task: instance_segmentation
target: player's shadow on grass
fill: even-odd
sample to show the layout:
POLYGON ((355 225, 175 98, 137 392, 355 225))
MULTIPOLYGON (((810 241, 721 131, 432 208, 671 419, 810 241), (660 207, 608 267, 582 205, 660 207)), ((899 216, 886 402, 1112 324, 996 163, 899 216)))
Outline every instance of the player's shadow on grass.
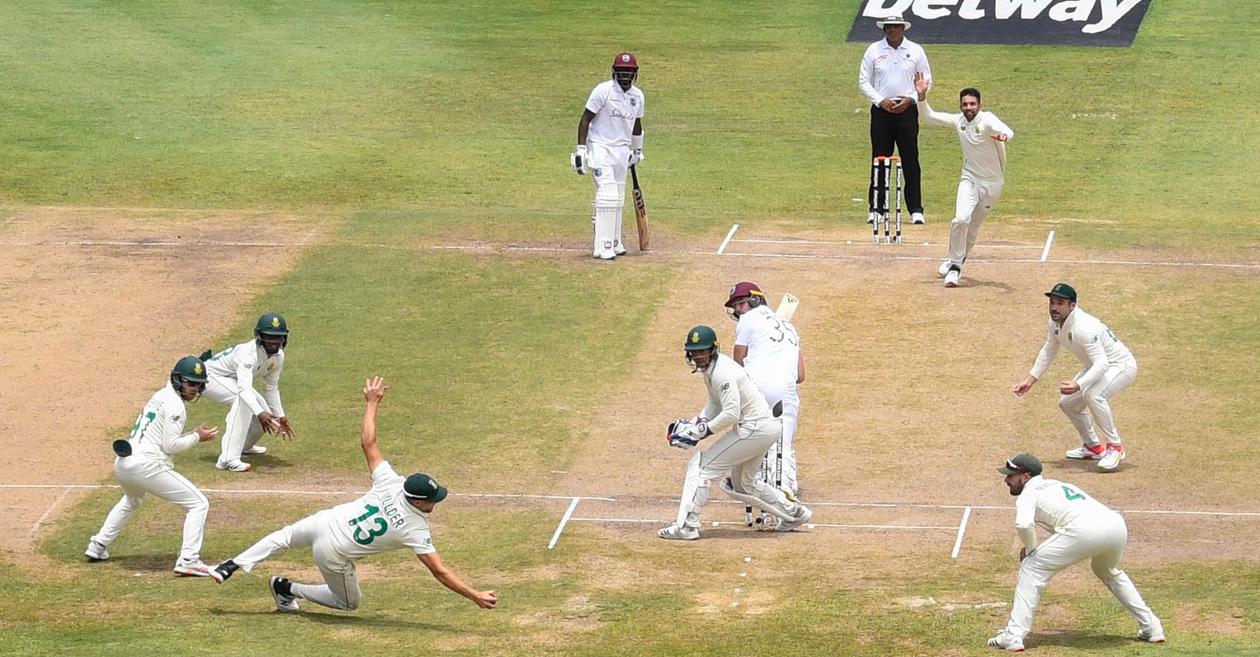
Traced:
POLYGON ((1102 634, 1085 630, 1073 630, 1044 634, 1034 633, 1025 639, 1025 645, 1031 648, 1036 648, 1050 646, 1059 646, 1077 649, 1104 649, 1113 650, 1125 646, 1135 645, 1144 643, 1133 637, 1110 634, 1102 634))
POLYGON ((959 285, 964 288, 970 287, 975 288, 995 288, 1006 294, 1012 294, 1016 291, 1009 285, 1000 281, 991 281, 968 276, 964 276, 959 285))
MULTIPOLYGON (((782 538, 793 532, 758 531, 748 527, 723 527, 713 528, 701 528, 701 540, 754 540, 782 538)), ((809 533, 807 530, 799 533, 809 533)))
MULTIPOLYGON (((170 574, 178 556, 177 551, 172 553, 154 554, 142 554, 114 555, 105 563, 139 573, 170 574)), ((181 577, 177 579, 204 579, 195 577, 181 577)))
POLYGON ((1139 470, 1140 466, 1136 464, 1132 464, 1127 461, 1123 462, 1119 467, 1114 470, 1108 471, 1100 469, 1096 460, 1074 459, 1069 459, 1063 458, 1056 462, 1047 461, 1043 463, 1047 465, 1053 464, 1056 468, 1081 473, 1092 473, 1102 475, 1108 475, 1128 471, 1139 470))
MULTIPOLYGON (((287 468, 292 464, 288 461, 277 457, 270 453, 261 455, 246 455, 243 460, 250 464, 257 469, 278 469, 287 468)), ((203 454, 200 458, 201 461, 207 463, 213 468, 218 460, 218 452, 203 454)))
POLYGON ((370 628, 387 628, 420 631, 435 631, 447 633, 466 633, 468 627, 429 622, 384 618, 354 613, 341 614, 333 611, 320 608, 316 611, 305 608, 297 612, 290 613, 282 612, 274 609, 265 611, 216 608, 207 610, 212 616, 227 617, 233 616, 248 617, 257 617, 277 615, 289 616, 308 622, 337 626, 350 626, 370 628))

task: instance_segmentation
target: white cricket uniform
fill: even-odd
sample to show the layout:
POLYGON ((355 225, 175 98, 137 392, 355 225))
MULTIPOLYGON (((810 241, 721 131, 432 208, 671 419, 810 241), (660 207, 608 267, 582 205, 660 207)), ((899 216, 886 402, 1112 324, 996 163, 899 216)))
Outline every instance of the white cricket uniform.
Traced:
POLYGON ((1016 529, 1028 553, 1021 564, 1010 619, 1005 631, 1021 640, 1029 633, 1042 590, 1054 575, 1069 566, 1088 558, 1094 573, 1136 618, 1142 631, 1163 634, 1162 624, 1145 603, 1130 578, 1118 567, 1127 541, 1127 528, 1123 517, 1071 484, 1035 475, 1028 481, 1016 501, 1016 529), (1034 525, 1039 525, 1053 534, 1037 545, 1034 525))
MULTIPOLYGON (((762 394, 770 409, 782 401, 782 471, 778 473, 782 483, 794 494, 797 490, 797 470, 793 439, 799 416, 800 400, 796 385, 800 352, 800 337, 794 325, 780 318, 766 305, 761 305, 741 315, 737 323, 735 345, 748 348, 742 367, 762 394)), ((766 456, 773 472, 776 467, 776 448, 772 447, 766 456)))
POLYGON ((597 257, 602 250, 620 248, 622 243, 622 220, 625 198, 625 187, 631 147, 631 139, 635 122, 643 117, 645 98, 641 89, 634 85, 626 92, 612 79, 595 86, 584 107, 595 115, 589 125, 587 137, 587 156, 596 189, 594 204, 595 210, 595 229, 594 252, 597 257))
POLYGON ((208 381, 204 395, 213 401, 230 405, 221 442, 220 465, 240 460, 243 451, 254 446, 264 432, 258 417, 258 413, 267 412, 277 417, 285 417, 278 385, 286 356, 282 347, 275 356, 268 356, 264 348, 252 339, 211 356, 206 362, 208 381), (254 386, 254 380, 259 378, 263 381, 263 391, 260 395, 254 386))
POLYGON ((1054 360, 1061 345, 1067 348, 1085 367, 1073 377, 1080 387, 1076 393, 1060 396, 1059 406, 1072 422, 1085 445, 1097 447, 1100 441, 1094 429, 1103 434, 1106 443, 1120 445, 1122 441, 1117 431, 1109 401, 1111 397, 1134 382, 1137 372, 1137 362, 1130 351, 1103 322, 1077 307, 1067 316, 1061 328, 1054 320, 1050 319, 1046 341, 1029 373, 1038 380, 1044 375, 1054 360))
POLYGON ((124 492, 122 499, 111 510, 99 531, 91 540, 107 547, 112 544, 130 517, 141 505, 147 492, 178 505, 186 510, 180 554, 178 565, 199 563, 209 503, 205 495, 191 482, 174 470, 171 455, 191 448, 200 441, 196 432, 182 433, 186 420, 186 404, 170 383, 152 396, 137 419, 128 441, 133 453, 126 457, 115 457, 114 473, 124 492))
POLYGON ((958 135, 963 154, 963 168, 956 198, 956 211, 952 221, 949 249, 950 263, 960 267, 976 242, 981 224, 1000 197, 1004 183, 1006 160, 1005 143, 993 139, 993 135, 1001 134, 1013 139, 1014 132, 993 113, 981 110, 971 122, 961 113, 950 114, 934 111, 925 100, 920 104, 929 123, 953 128, 958 135))
POLYGON ((764 397, 740 365, 726 355, 716 354, 714 363, 703 373, 709 400, 698 416, 707 419, 710 432, 720 436, 706 451, 696 451, 688 463, 676 525, 700 528, 700 511, 708 500, 711 483, 730 473, 733 490, 726 492, 736 499, 755 504, 783 520, 792 521, 798 513, 799 504, 788 500, 781 490, 767 485, 756 476, 763 454, 781 437, 781 422, 773 417, 764 397))
POLYGON ((311 547, 314 559, 325 580, 325 585, 292 584, 292 595, 335 609, 352 610, 358 607, 361 595, 354 563, 366 556, 404 547, 419 555, 435 552, 427 515, 407 502, 403 490, 405 480, 385 460, 372 473, 372 489, 358 499, 316 513, 270 534, 232 560, 247 573, 258 563, 278 552, 293 547, 311 547))

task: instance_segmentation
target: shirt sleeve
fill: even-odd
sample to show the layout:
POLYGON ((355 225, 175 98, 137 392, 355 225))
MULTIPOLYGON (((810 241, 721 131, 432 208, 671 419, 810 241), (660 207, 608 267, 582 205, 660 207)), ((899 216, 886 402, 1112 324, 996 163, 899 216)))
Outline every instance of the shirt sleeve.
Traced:
POLYGON ((924 115, 928 122, 935 125, 951 127, 956 127, 959 114, 952 114, 934 111, 925 99, 919 105, 924 111, 924 115))
POLYGON ((435 553, 436 549, 433 543, 431 531, 428 528, 420 530, 413 530, 406 533, 404 540, 404 544, 411 549, 415 554, 419 555, 435 553))
POLYGON ((285 356, 282 349, 275 357, 276 362, 273 370, 264 377, 263 397, 271 411, 271 413, 279 417, 286 417, 281 401, 278 384, 284 364, 285 356))
POLYGON ((236 380, 239 387, 239 394, 242 401, 251 411, 255 416, 265 411, 258 399, 253 388, 254 371, 257 365, 257 357, 247 353, 241 356, 236 369, 236 380))
POLYGON ((181 435, 184 425, 183 410, 173 412, 163 407, 160 441, 162 450, 168 454, 173 454, 188 450, 199 442, 199 436, 194 432, 185 433, 181 435))
POLYGON ((988 114, 988 120, 986 123, 986 127, 991 135, 1004 134, 1008 139, 1013 139, 1014 135, 1013 130, 994 114, 988 114))
POLYGON ((1053 362, 1057 354, 1059 344, 1054 329, 1053 320, 1050 320, 1051 324, 1047 331, 1047 336, 1046 341, 1039 353, 1033 367, 1031 368, 1030 373, 1034 378, 1040 380, 1053 362))
MULTIPOLYGON (((716 391, 719 398, 720 409, 715 416, 709 416, 709 430, 715 434, 720 434, 733 427, 740 417, 741 400, 736 377, 729 375, 734 371, 728 368, 724 370, 722 380, 715 381, 716 391)), ((738 367, 732 360, 731 364, 738 367)))
POLYGON ((858 86, 861 91, 873 105, 877 105, 883 100, 875 88, 873 83, 874 73, 873 58, 874 60, 874 46, 868 48, 864 55, 860 65, 858 86))
POLYGON ((645 115, 646 96, 640 92, 640 99, 639 106, 636 118, 640 119, 644 117, 645 115))
POLYGON ((1091 334, 1083 345, 1089 360, 1089 367, 1077 381, 1078 385, 1083 389, 1090 387, 1102 378, 1109 366, 1107 356, 1101 340, 1101 331, 1096 325, 1090 329, 1091 334))
POLYGON ((373 471, 371 474, 374 487, 379 484, 394 479, 401 478, 392 467, 388 460, 383 460, 373 471))
POLYGON ((737 346, 749 346, 754 332, 751 319, 748 321, 741 321, 737 323, 735 340, 734 344, 737 346))
POLYGON ((602 86, 596 86, 592 91, 585 105, 585 109, 597 114, 603 106, 606 99, 605 94, 602 93, 602 86))
POLYGON ((1025 548, 1030 551, 1037 546, 1035 526, 1036 496, 1035 491, 1030 491, 1026 494, 1021 494, 1016 500, 1016 513, 1015 526, 1018 535, 1025 548))

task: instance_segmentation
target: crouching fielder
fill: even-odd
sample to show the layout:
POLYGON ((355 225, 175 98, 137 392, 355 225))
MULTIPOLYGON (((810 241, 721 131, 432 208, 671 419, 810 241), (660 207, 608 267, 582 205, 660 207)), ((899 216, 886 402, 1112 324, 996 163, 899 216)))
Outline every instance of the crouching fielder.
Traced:
POLYGON ((357 500, 322 511, 272 533, 236 557, 213 568, 210 574, 217 583, 223 583, 238 569, 249 571, 257 564, 276 553, 292 547, 310 547, 325 583, 321 585, 295 584, 283 577, 270 577, 270 589, 278 609, 287 612, 298 611, 297 599, 304 599, 333 609, 352 610, 359 606, 360 592, 354 563, 365 556, 404 547, 412 550, 438 581, 451 590, 468 598, 482 608, 494 608, 497 603, 497 592, 473 590, 442 563, 433 544, 427 516, 448 492, 426 474, 418 473, 403 479, 385 460, 376 443, 376 411, 387 387, 379 376, 367 381, 363 393, 367 403, 363 421, 361 444, 373 481, 372 489, 357 500))
POLYGON ((676 522, 660 530, 659 535, 663 539, 694 540, 699 538, 700 514, 709 497, 711 483, 731 474, 721 487, 731 498, 761 507, 781 520, 775 531, 791 531, 809 521, 813 513, 805 505, 788 499, 781 490, 766 484, 756 476, 764 453, 782 436, 781 422, 773 416, 765 399, 739 365, 720 353, 715 331, 707 326, 696 326, 689 332, 685 345, 685 356, 693 371, 703 373, 708 395, 707 405, 694 420, 678 420, 670 425, 668 437, 671 446, 687 448, 716 433, 722 435, 707 451, 694 453, 688 464, 676 522))

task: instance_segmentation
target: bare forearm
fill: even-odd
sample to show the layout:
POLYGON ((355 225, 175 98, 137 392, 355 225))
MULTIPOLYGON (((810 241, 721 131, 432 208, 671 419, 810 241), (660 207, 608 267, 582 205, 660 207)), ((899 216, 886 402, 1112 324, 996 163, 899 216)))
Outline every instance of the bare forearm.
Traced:
POLYGON ((363 420, 361 436, 361 445, 365 450, 376 445, 376 415, 379 404, 379 401, 368 401, 363 420))
POLYGON ((449 570, 443 570, 438 572, 433 573, 435 578, 443 585, 447 588, 473 601, 477 601, 476 591, 464 583, 459 577, 449 570))

